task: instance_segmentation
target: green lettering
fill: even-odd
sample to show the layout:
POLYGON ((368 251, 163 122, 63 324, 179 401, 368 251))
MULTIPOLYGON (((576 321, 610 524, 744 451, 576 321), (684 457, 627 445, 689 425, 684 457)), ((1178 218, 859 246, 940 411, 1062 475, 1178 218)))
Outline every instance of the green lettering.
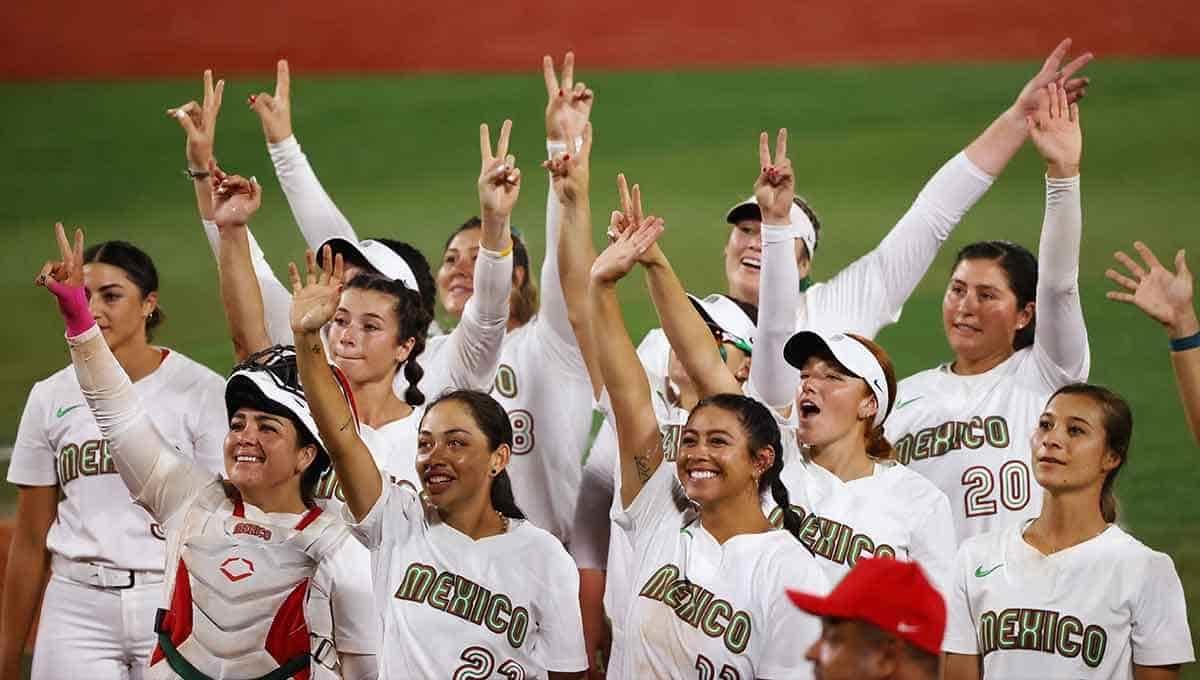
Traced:
POLYGON ((454 584, 455 575, 449 572, 443 572, 438 575, 427 601, 433 607, 440 610, 445 611, 449 602, 449 596, 454 584))
POLYGON ((485 624, 490 631, 497 634, 504 633, 508 625, 508 622, 500 616, 510 614, 512 610, 511 602, 508 597, 502 594, 497 594, 491 602, 484 620, 485 624))
POLYGON ((1106 631, 1101 627, 1094 625, 1089 625, 1085 630, 1083 636, 1083 659, 1086 665, 1092 668, 1097 668, 1103 660, 1107 644, 1107 638, 1106 631))
POLYGON ((425 601, 436 574, 435 569, 431 566, 418 563, 413 563, 407 567, 402 582, 394 595, 398 599, 420 602, 425 601))
POLYGON ((710 637, 717 638, 723 637, 725 633, 729 619, 733 612, 732 606, 726 601, 722 599, 716 599, 703 615, 700 626, 701 631, 710 637), (718 621, 718 618, 724 618, 724 622, 718 621))
POLYGON ((528 628, 529 620, 529 615, 527 610, 523 607, 518 607, 513 610, 507 632, 507 639, 510 645, 514 648, 520 648, 525 639, 528 628))
POLYGON ((1082 621, 1073 616, 1068 615, 1061 618, 1056 640, 1056 644, 1059 654, 1065 657, 1073 658, 1079 655, 1082 647, 1078 640, 1073 640, 1071 636, 1081 636, 1083 629, 1082 621))
POLYGON ((724 636, 724 642, 727 649, 734 654, 740 654, 746 650, 752 631, 750 616, 745 611, 738 611, 731 617, 724 636))
POLYGON ((673 565, 668 564, 661 567, 650 577, 638 595, 655 600, 662 601, 668 588, 678 580, 679 573, 678 568, 673 565))

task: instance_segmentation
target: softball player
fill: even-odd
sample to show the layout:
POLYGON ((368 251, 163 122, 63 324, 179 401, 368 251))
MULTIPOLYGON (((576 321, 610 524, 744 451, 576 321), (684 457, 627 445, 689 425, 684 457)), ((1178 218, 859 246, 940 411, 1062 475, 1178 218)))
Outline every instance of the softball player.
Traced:
MULTIPOLYGON (((356 653, 362 640, 372 641, 372 630, 357 627, 341 601, 335 561, 348 530, 311 501, 312 487, 328 462, 295 379, 295 363, 289 350, 264 352, 235 369, 224 390, 230 433, 225 439, 223 456, 227 481, 181 457, 148 416, 130 380, 107 345, 88 308, 82 283, 82 231, 77 231, 73 250, 60 224, 56 229, 63 261, 47 263, 37 280, 57 297, 79 386, 104 438, 111 443, 112 464, 135 501, 161 523, 167 543, 166 581, 169 605, 152 620, 140 621, 158 634, 146 676, 151 678, 310 677, 310 662, 343 678, 365 678, 375 674, 374 656, 356 653)), ((64 654, 59 677, 91 677, 93 669, 64 654)))
POLYGON ((953 680, 972 679, 982 677, 1099 678, 1178 678, 1180 665, 1194 661, 1183 588, 1170 556, 1150 549, 1117 526, 1113 487, 1117 474, 1126 462, 1134 423, 1127 402, 1105 388, 1076 383, 1056 390, 1039 416, 1031 441, 1033 474, 1044 495, 1040 512, 1035 518, 968 538, 959 549, 948 607, 946 678, 953 680))
MULTIPOLYGON (((541 270, 540 292, 532 280, 528 252, 519 238, 513 241, 512 295, 506 319, 496 325, 489 313, 486 324, 471 332, 474 339, 451 350, 452 340, 431 339, 425 353, 424 391, 435 395, 448 386, 489 390, 512 417, 516 440, 512 466, 513 484, 531 521, 566 543, 581 475, 579 461, 591 427, 592 395, 588 375, 566 309, 563 287, 572 283, 560 280, 557 255, 562 206, 551 188, 547 195, 546 254, 541 270), (498 359, 491 352, 492 341, 502 335, 498 359), (478 366, 463 375, 462 367, 478 366)), ((290 80, 286 62, 280 61, 276 95, 257 94, 253 107, 262 119, 278 178, 307 243, 314 248, 334 238, 356 243, 355 231, 322 187, 292 133, 290 117, 290 80)), ((470 325, 473 305, 467 302, 486 290, 480 268, 486 261, 479 220, 468 220, 448 238, 436 279, 444 311, 457 319, 459 326, 470 325)), ((567 149, 561 130, 580 136, 590 114, 592 92, 573 80, 573 55, 568 55, 560 84, 550 63, 543 64, 549 100, 546 112, 547 146, 549 158, 567 149)), ((575 290, 585 289, 586 266, 579 265, 575 290)), ((398 375, 395 391, 402 393, 407 383, 398 375)))
MULTIPOLYGON (((129 500, 129 494, 115 473, 111 444, 86 406, 74 371, 69 366, 34 385, 22 416, 7 479, 19 487, 17 523, 5 578, 3 676, 18 677, 24 646, 47 572, 51 578, 42 597, 38 640, 33 652, 33 678, 125 678, 139 674, 153 646, 152 623, 161 597, 165 552, 163 529, 152 516, 129 500)), ((159 405, 151 417, 155 428, 179 455, 212 472, 222 469, 221 444, 229 427, 220 412, 222 381, 216 374, 178 352, 150 344, 153 331, 163 318, 158 305, 158 276, 152 260, 135 246, 119 240, 96 244, 83 253, 83 284, 91 294, 88 303, 105 339, 113 347, 123 370, 132 376, 134 393, 159 405)))
POLYGON ((1077 105, 1070 104, 1062 88, 1052 82, 1044 94, 1043 107, 1029 124, 1033 142, 1046 161, 1046 206, 1038 259, 1021 246, 1003 240, 970 244, 960 250, 942 305, 944 330, 955 357, 953 362, 913 375, 900 383, 897 403, 886 430, 900 461, 930 480, 951 498, 959 542, 978 533, 1008 526, 1036 515, 1041 502, 1041 487, 1034 483, 1024 447, 1047 396, 1060 386, 1087 378, 1090 352, 1078 291, 1078 262, 1082 223, 1079 187, 1079 166, 1082 144, 1077 105))
MULTIPOLYGON (((300 373, 311 400, 319 430, 329 443, 346 495, 345 515, 359 540, 373 553, 374 586, 382 617, 381 678, 490 678, 565 678, 586 668, 575 569, 564 549, 551 535, 527 522, 514 501, 506 467, 515 441, 510 419, 494 399, 475 391, 453 391, 432 402, 423 415, 416 469, 423 491, 384 479, 356 430, 342 426, 355 415, 340 398, 334 378, 325 369, 319 332, 336 305, 338 285, 328 264, 318 274, 311 262, 306 286, 293 267, 293 329, 302 347, 300 373)), ((485 176, 496 178, 493 200, 510 203, 516 198, 517 180, 502 158, 485 164, 485 176)), ((485 220, 492 217, 486 201, 485 220)))
POLYGON ((790 532, 773 532, 756 496, 769 490, 783 507, 790 508, 788 494, 778 478, 783 462, 778 428, 766 407, 740 395, 718 395, 697 404, 683 429, 674 466, 666 459, 664 438, 650 404, 651 390, 623 325, 614 286, 662 233, 662 220, 635 215, 594 264, 590 289, 592 336, 608 340, 598 362, 611 400, 612 415, 619 442, 621 511, 613 515, 632 547, 627 610, 616 612, 624 638, 616 677, 665 678, 699 673, 702 677, 808 677, 808 669, 796 647, 785 640, 800 630, 816 634, 817 620, 788 611, 777 592, 788 583, 808 583, 822 592, 829 587, 811 555, 795 540, 800 520, 788 510, 784 523, 790 532))

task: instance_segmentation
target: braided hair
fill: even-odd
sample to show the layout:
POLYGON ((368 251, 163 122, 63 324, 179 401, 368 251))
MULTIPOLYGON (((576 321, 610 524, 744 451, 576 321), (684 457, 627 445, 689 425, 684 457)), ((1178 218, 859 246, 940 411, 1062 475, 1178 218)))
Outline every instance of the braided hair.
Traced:
POLYGON ((404 394, 404 400, 411 406, 420 406, 427 400, 417 386, 425 372, 416 360, 425 350, 428 326, 433 320, 432 312, 424 303, 420 292, 411 290, 400 281, 391 279, 376 273, 363 272, 358 274, 346 284, 346 289, 355 289, 379 292, 389 295, 395 299, 394 310, 398 323, 397 342, 404 343, 411 337, 414 341, 413 348, 403 366, 403 373, 408 385, 404 394))

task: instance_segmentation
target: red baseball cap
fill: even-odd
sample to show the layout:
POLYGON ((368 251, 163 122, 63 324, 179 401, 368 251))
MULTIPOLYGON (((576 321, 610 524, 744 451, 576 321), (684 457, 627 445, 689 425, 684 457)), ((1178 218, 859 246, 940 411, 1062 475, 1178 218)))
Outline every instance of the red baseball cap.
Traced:
POLYGON ((931 584, 917 563, 885 558, 864 558, 857 561, 856 565, 825 598, 789 589, 786 594, 797 607, 817 616, 865 621, 932 654, 940 654, 946 626, 946 606, 943 598, 931 584))

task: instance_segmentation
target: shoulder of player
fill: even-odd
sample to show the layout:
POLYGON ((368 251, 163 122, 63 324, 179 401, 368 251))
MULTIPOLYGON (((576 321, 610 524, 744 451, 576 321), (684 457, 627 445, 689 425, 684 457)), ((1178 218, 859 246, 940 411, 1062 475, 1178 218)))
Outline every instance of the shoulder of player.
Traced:
POLYGON ((174 349, 165 348, 168 352, 159 369, 164 372, 164 378, 174 386, 183 389, 194 389, 195 385, 208 389, 216 388, 223 391, 225 380, 215 371, 174 349))
POLYGON ((946 500, 948 505, 948 498, 945 493, 926 477, 897 462, 884 463, 880 473, 876 475, 887 487, 894 494, 908 499, 925 503, 936 503, 940 499, 946 500))
POLYGON ((511 528, 503 538, 507 544, 506 550, 522 563, 541 571, 572 571, 576 569, 574 561, 560 541, 547 531, 526 520, 510 520, 511 528), (528 560, 524 557, 531 554, 539 555, 539 560, 528 560))
POLYGON ((1106 560, 1123 564, 1125 569, 1134 568, 1157 571, 1175 571, 1173 559, 1166 553, 1154 550, 1115 524, 1106 530, 1102 536, 1102 540, 1096 542, 1096 547, 1106 560))

